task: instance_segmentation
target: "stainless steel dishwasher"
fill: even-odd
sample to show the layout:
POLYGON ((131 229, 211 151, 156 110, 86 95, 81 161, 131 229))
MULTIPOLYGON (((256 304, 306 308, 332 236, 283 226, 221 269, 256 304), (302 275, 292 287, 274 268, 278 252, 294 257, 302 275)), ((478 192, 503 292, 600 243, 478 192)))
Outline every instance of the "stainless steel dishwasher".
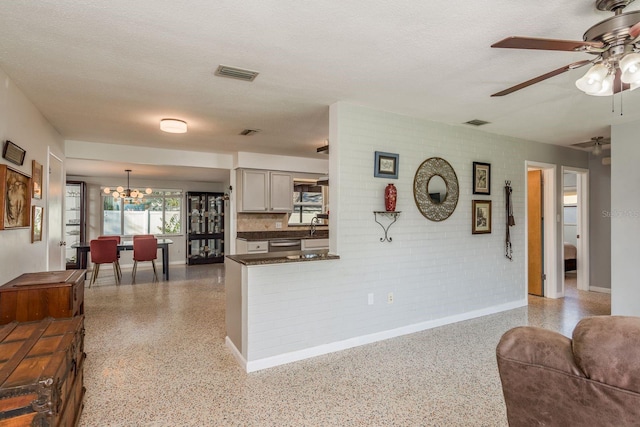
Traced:
POLYGON ((269 241, 268 252, 299 251, 301 250, 301 239, 273 239, 269 241))

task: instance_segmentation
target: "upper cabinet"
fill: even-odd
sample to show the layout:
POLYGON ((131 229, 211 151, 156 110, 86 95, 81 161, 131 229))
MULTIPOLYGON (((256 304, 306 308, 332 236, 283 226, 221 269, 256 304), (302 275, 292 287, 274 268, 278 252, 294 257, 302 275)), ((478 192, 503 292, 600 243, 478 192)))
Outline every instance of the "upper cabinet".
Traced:
POLYGON ((292 212, 293 208, 293 176, 291 173, 283 172, 269 172, 270 184, 270 210, 277 212, 292 212))
POLYGON ((246 169, 239 169, 237 173, 238 186, 241 190, 238 199, 238 212, 292 212, 293 208, 293 175, 288 172, 273 171, 246 169))

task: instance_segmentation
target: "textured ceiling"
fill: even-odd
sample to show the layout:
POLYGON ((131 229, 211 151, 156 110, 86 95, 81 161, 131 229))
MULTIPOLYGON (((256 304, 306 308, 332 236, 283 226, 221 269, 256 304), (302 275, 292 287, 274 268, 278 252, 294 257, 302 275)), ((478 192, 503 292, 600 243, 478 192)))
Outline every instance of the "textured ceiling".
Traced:
MULTIPOLYGON (((490 98, 490 94, 567 64, 592 57, 578 53, 491 49, 490 44, 511 35, 581 40, 586 29, 612 14, 595 10, 594 1, 462 0, 456 2, 353 0, 310 2, 275 0, 215 1, 205 0, 110 0, 3 1, 0 17, 0 65, 36 105, 65 139, 201 151, 229 152, 244 151, 314 157, 328 135, 328 108, 331 103, 342 101, 454 125, 476 118, 491 122, 483 131, 565 146, 600 135, 609 137, 611 124, 640 119, 640 91, 623 93, 624 115, 620 116, 620 98, 584 96, 573 84, 587 69, 578 69, 501 98, 490 98), (221 64, 260 71, 253 83, 217 77, 212 72, 221 64), (162 117, 176 117, 189 122, 189 133, 182 135, 163 134, 157 126, 162 117), (260 133, 250 136, 237 135, 245 128, 261 129, 260 133)), ((627 9, 638 10, 640 2, 627 9)))

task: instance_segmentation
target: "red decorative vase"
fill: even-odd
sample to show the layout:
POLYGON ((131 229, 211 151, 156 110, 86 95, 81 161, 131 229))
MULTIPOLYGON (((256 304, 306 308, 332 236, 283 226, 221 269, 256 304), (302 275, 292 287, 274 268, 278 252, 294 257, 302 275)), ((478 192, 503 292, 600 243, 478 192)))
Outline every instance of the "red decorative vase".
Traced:
POLYGON ((395 211, 396 207, 397 195, 397 190, 394 184, 388 184, 385 190, 385 207, 386 211, 395 211))

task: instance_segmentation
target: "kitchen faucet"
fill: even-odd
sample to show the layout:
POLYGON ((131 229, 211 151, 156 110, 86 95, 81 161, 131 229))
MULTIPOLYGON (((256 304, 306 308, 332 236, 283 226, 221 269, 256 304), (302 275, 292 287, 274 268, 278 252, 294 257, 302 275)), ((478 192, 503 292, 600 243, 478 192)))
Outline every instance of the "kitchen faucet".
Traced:
POLYGON ((314 216, 311 221, 310 233, 310 237, 311 236, 315 235, 316 229, 317 224, 318 226, 319 220, 317 216, 314 216))

